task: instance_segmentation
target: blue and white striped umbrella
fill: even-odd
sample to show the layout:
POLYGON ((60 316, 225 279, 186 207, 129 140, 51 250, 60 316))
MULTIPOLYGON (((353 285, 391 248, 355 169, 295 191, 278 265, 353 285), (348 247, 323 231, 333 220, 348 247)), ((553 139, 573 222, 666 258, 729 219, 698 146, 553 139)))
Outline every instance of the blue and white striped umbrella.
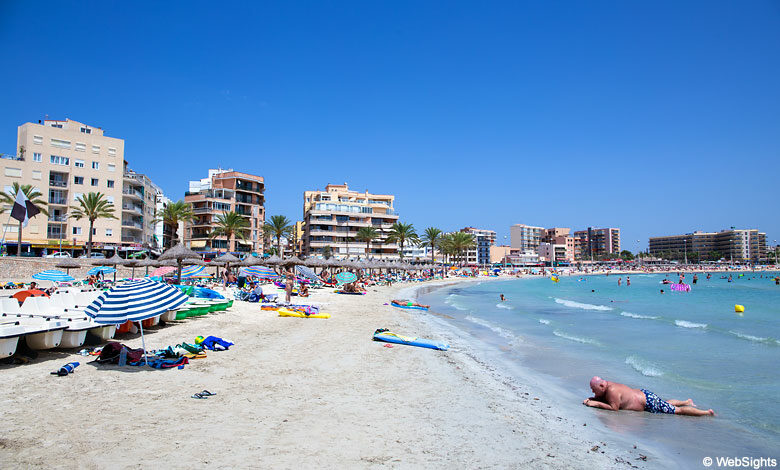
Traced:
POLYGON ((85 313, 100 324, 119 324, 129 321, 136 322, 163 314, 167 311, 178 307, 187 302, 188 296, 182 293, 179 289, 147 279, 123 283, 103 293, 85 309, 85 313))
POLYGON ((299 265, 295 265, 295 269, 298 274, 299 275, 308 279, 312 281, 317 282, 322 281, 311 268, 305 266, 299 265))
POLYGON ((57 270, 46 270, 39 273, 32 275, 32 279, 52 281, 57 282, 65 282, 72 281, 75 279, 67 273, 57 270))
POLYGON ((91 269, 87 272, 87 275, 97 275, 97 274, 102 272, 104 274, 111 274, 116 272, 116 269, 112 267, 108 266, 98 266, 91 269))

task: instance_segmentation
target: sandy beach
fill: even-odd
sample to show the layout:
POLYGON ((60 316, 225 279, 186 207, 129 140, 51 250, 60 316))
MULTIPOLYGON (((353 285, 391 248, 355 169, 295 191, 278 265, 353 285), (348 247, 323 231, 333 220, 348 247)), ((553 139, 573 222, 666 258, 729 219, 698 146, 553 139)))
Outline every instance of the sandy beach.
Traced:
MULTIPOLYGON (((0 403, 5 428, 0 442, 0 456, 4 467, 67 468, 155 468, 182 465, 217 465, 229 468, 426 468, 444 464, 458 468, 622 468, 644 464, 638 459, 641 449, 618 449, 586 437, 583 425, 555 412, 555 403, 547 403, 542 392, 529 386, 503 382, 455 346, 447 352, 396 345, 391 348, 370 340, 374 329, 384 327, 408 335, 438 338, 417 313, 382 305, 409 284, 369 289, 366 296, 342 296, 320 289, 308 300, 334 316, 330 319, 279 318, 273 311, 261 311, 258 304, 236 302, 231 310, 171 324, 147 332, 146 347, 160 348, 203 335, 217 335, 236 343, 228 352, 210 352, 207 358, 194 360, 182 370, 158 370, 142 367, 97 366, 88 358, 57 350, 44 352, 30 364, 0 366, 5 391, 0 403), (48 373, 73 360, 83 363, 72 376, 56 377, 48 373), (205 388, 217 394, 201 401, 190 397, 205 388)), ((123 336, 117 340, 133 347, 141 347, 141 336, 123 336)))

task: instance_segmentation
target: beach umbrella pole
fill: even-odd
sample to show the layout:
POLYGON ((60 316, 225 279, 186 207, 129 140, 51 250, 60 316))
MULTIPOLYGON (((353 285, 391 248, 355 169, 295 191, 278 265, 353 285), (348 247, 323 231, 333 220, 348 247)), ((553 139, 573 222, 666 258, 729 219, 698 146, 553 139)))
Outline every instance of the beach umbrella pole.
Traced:
POLYGON ((145 341, 143 331, 143 320, 142 320, 138 322, 140 331, 141 332, 142 342, 142 347, 144 351, 144 357, 146 365, 148 366, 148 359, 146 350, 145 345, 145 341))

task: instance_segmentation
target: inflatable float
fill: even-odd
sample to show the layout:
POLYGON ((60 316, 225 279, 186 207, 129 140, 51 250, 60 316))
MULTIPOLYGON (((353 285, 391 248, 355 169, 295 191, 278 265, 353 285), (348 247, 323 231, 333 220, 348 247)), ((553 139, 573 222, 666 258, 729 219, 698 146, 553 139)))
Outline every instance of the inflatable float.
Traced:
POLYGON ((444 351, 448 350, 449 345, 445 343, 426 339, 402 336, 388 331, 377 330, 373 336, 373 340, 376 341, 407 345, 444 351))
POLYGON ((308 314, 298 311, 285 308, 279 308, 278 313, 280 317, 288 317, 311 318, 317 318, 326 319, 332 317, 327 313, 322 313, 308 314))
POLYGON ((408 309, 414 309, 427 311, 428 309, 427 307, 423 307, 414 305, 400 305, 392 303, 390 303, 390 305, 397 308, 408 309))
POLYGON ((682 283, 683 284, 671 284, 670 287, 671 291, 689 292, 691 291, 691 285, 682 283))
POLYGON ((333 291, 337 294, 352 295, 364 295, 367 293, 365 292, 357 292, 353 293, 341 291, 333 291))

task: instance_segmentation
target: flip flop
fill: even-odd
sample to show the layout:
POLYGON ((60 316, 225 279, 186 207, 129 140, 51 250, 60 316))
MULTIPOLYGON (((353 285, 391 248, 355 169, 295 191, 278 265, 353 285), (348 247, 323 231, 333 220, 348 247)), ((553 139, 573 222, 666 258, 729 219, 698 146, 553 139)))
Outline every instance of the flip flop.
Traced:
POLYGON ((213 396, 217 394, 215 393, 213 393, 207 390, 202 390, 204 391, 200 392, 200 395, 207 396, 213 396))
POLYGON ((207 396, 205 396, 201 393, 197 393, 191 396, 193 397, 190 398, 201 399, 207 399, 207 396))

